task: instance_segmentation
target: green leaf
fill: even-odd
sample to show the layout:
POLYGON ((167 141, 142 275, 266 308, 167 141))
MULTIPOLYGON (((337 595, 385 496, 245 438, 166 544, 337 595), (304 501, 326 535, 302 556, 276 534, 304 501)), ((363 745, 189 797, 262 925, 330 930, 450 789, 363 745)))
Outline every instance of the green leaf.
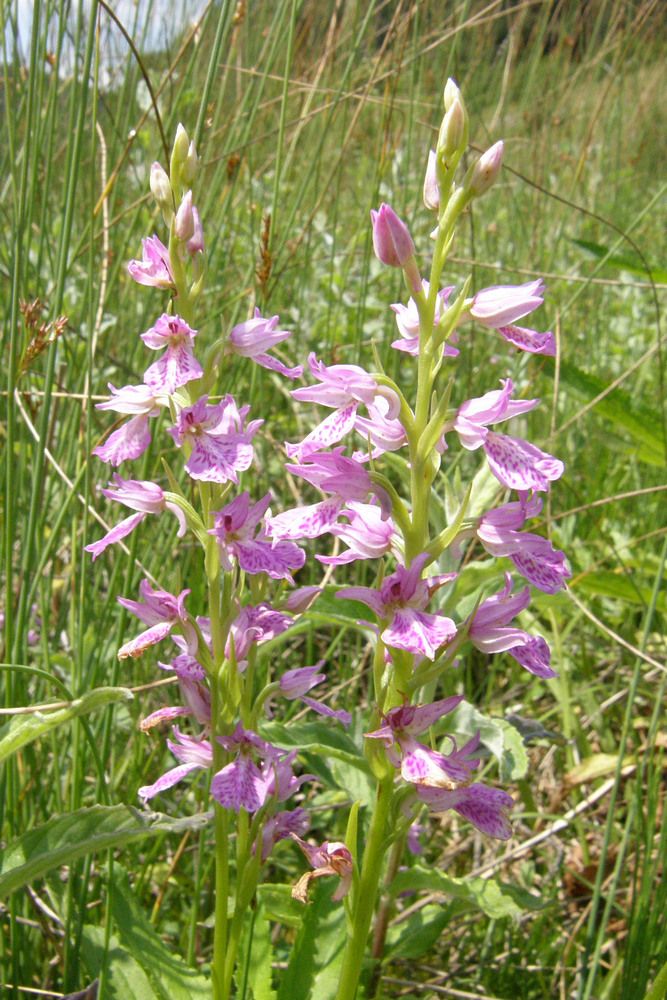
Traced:
POLYGON ((448 727, 453 733, 461 735, 469 739, 479 731, 481 736, 481 748, 486 747, 499 762, 502 781, 519 780, 526 775, 528 764, 527 753, 522 739, 515 726, 503 719, 485 716, 467 701, 462 701, 447 718, 448 727))
POLYGON ((407 870, 399 872, 390 887, 392 896, 409 891, 415 892, 424 891, 441 893, 450 899, 457 900, 464 903, 466 909, 477 909, 494 919, 505 917, 519 918, 526 909, 539 910, 544 907, 541 899, 532 895, 525 890, 498 882, 492 879, 477 878, 459 878, 448 876, 436 869, 427 869, 420 866, 415 866, 407 870))
POLYGON ((103 687, 92 690, 63 708, 47 711, 40 711, 40 706, 35 706, 33 713, 14 716, 9 723, 0 728, 0 762, 16 752, 24 746, 53 729, 78 717, 120 701, 130 701, 134 697, 130 689, 113 687, 103 687))
POLYGON ((155 996, 161 1000, 209 1000, 211 993, 210 980, 191 968, 163 942, 147 918, 131 888, 127 873, 115 863, 113 877, 112 912, 121 945, 137 962, 155 990, 155 996))
POLYGON ((390 928, 387 934, 385 949, 385 954, 387 958, 417 959, 430 949, 436 942, 451 920, 451 915, 444 907, 437 905, 428 905, 413 913, 404 921, 390 928))
MULTIPOLYGON (((636 447, 636 454, 638 459, 648 464, 661 467, 665 466, 665 441, 660 429, 661 421, 660 414, 654 409, 616 387, 612 392, 595 402, 594 412, 607 419, 630 435, 636 447)), ((590 403, 604 392, 609 384, 599 377, 582 371, 573 364, 564 360, 560 367, 560 382, 584 403, 590 403)))
MULTIPOLYGON (((143 970, 135 960, 120 944, 117 936, 111 935, 106 961, 107 973, 107 1000, 160 1000, 143 970)), ((105 928, 86 925, 83 929, 81 945, 81 954, 84 968, 91 979, 98 977, 104 960, 104 946, 105 928)))
POLYGON ((262 726, 261 734, 264 738, 277 745, 292 748, 296 747, 309 753, 318 754, 327 759, 332 757, 349 764, 368 775, 372 774, 367 761, 350 735, 343 730, 339 723, 334 724, 330 721, 316 721, 284 725, 273 721, 262 726))
POLYGON ((277 994, 273 987, 272 964, 275 958, 273 945, 271 939, 271 926, 269 918, 259 903, 254 910, 248 910, 244 922, 239 950, 239 962, 235 976, 238 997, 256 1000, 276 1000, 277 994))
POLYGON ((277 1000, 331 1000, 335 995, 342 961, 347 929, 344 904, 332 901, 331 896, 335 890, 337 879, 328 878, 311 888, 310 894, 313 901, 305 907, 304 919, 291 953, 289 964, 281 975, 277 1000))
MULTIPOLYGON (((652 598, 652 588, 640 585, 639 581, 624 573, 618 573, 610 571, 599 570, 583 574, 577 578, 576 584, 577 592, 584 591, 594 596, 604 596, 634 605, 642 605, 649 606, 652 598)), ((664 603, 664 593, 658 597, 658 601, 662 597, 664 603)))
POLYGON ((652 266, 650 272, 642 260, 637 254, 626 254, 610 253, 608 248, 592 241, 575 239, 569 241, 585 250, 598 260, 604 260, 605 264, 615 268, 661 284, 667 283, 667 271, 663 268, 656 266, 652 266))
POLYGON ((307 613, 310 620, 320 620, 327 623, 335 623, 344 624, 357 628, 357 618, 368 618, 368 607, 362 602, 355 600, 337 597, 339 587, 329 586, 317 599, 307 613))
POLYGON ((359 768, 358 763, 352 765, 345 761, 333 759, 329 762, 334 784, 346 793, 346 798, 357 801, 362 805, 372 809, 376 798, 376 782, 372 775, 359 768))
POLYGON ((292 898, 291 887, 285 884, 267 884, 258 885, 256 893, 259 904, 268 918, 292 927, 300 927, 305 911, 303 904, 292 898))
POLYGON ((208 815, 202 814, 184 819, 173 819, 158 813, 144 813, 127 805, 105 806, 99 805, 80 809, 66 815, 55 817, 11 842, 0 854, 0 897, 29 883, 61 865, 66 865, 85 855, 121 846, 166 833, 199 828, 208 822, 208 815))

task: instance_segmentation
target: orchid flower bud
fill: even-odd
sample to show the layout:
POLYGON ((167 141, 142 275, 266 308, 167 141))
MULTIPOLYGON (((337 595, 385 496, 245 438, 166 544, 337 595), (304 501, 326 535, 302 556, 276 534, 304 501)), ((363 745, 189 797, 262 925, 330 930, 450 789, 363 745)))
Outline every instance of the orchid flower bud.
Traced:
POLYGON ((189 150, 190 142, 187 132, 180 122, 177 129, 172 152, 172 164, 175 160, 180 164, 184 164, 187 158, 189 150))
POLYGON ((404 267, 407 261, 414 256, 415 248, 411 235, 405 223, 400 219, 389 205, 383 203, 378 211, 371 210, 371 215, 373 230, 373 240, 375 252, 382 263, 392 267, 404 267))
POLYGON ((158 205, 163 211, 168 212, 172 211, 173 207, 173 192, 169 178, 166 172, 157 161, 153 163, 150 172, 150 189, 158 205))
POLYGON ((299 698, 326 679, 326 675, 318 672, 325 661, 321 659, 315 666, 297 668, 286 671, 279 680, 280 692, 289 700, 299 698))
POLYGON ((304 613, 312 604, 320 593, 322 593, 322 588, 315 586, 304 586, 293 590, 288 595, 284 603, 285 609, 298 614, 304 613))
POLYGON ((439 210, 440 197, 436 171, 437 154, 434 150, 430 150, 429 153, 423 188, 423 201, 427 209, 434 211, 439 210))
POLYGON ((205 244, 203 227, 201 221, 197 208, 193 206, 192 210, 192 214, 194 222, 194 229, 192 237, 186 242, 186 250, 192 256, 198 253, 203 253, 205 249, 205 244))
POLYGON ((195 223, 194 221, 192 191, 188 190, 181 203, 176 214, 175 223, 175 229, 177 237, 181 242, 185 243, 192 239, 195 233, 195 223))
POLYGON ((191 188, 197 178, 199 160, 193 139, 189 145, 187 154, 181 168, 181 179, 184 185, 191 188))
POLYGON ((460 95, 458 92, 451 103, 443 119, 439 133, 437 147, 438 153, 448 160, 465 145, 466 134, 466 116, 460 95))
POLYGON ((444 104, 445 110, 447 113, 453 102, 457 99, 462 102, 461 92, 454 80, 452 78, 448 78, 447 82, 444 89, 444 104))
POLYGON ((498 141, 483 154, 474 165, 468 187, 471 196, 479 196, 491 187, 497 178, 502 162, 504 145, 502 141, 498 141))

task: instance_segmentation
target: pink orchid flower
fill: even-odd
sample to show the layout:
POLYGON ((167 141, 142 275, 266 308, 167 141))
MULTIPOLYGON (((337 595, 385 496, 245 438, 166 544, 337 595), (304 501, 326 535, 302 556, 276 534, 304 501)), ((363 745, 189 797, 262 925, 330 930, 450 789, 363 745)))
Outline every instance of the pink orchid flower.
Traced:
POLYGON ((203 375, 203 370, 193 353, 193 344, 197 331, 192 330, 185 321, 178 316, 164 313, 146 333, 141 334, 141 338, 150 350, 165 350, 163 355, 147 369, 144 375, 144 383, 157 393, 173 394, 177 388, 203 375))
POLYGON ((514 802, 511 795, 500 789, 495 789, 480 783, 474 783, 466 786, 448 789, 419 785, 416 789, 418 799, 426 804, 432 812, 445 812, 452 809, 488 836, 503 840, 510 839, 512 831, 508 813, 514 802))
POLYGON ((134 280, 141 285, 175 289, 175 282, 171 266, 169 252, 156 235, 142 240, 142 260, 131 260, 128 266, 129 273, 134 280))
POLYGON ((556 355, 556 343, 552 332, 541 333, 515 325, 515 321, 531 312, 543 303, 544 285, 539 279, 517 286, 510 285, 488 287, 477 292, 460 318, 460 323, 473 319, 483 326, 498 330, 506 341, 527 352, 551 356, 556 355))
POLYGON ((428 557, 428 553, 422 553, 413 560, 409 568, 399 565, 396 571, 384 580, 379 590, 366 587, 352 587, 340 589, 336 596, 361 601, 373 609, 382 624, 381 638, 388 647, 402 650, 434 659, 439 647, 452 640, 456 633, 456 627, 453 621, 440 613, 431 614, 424 611, 434 591, 444 584, 454 579, 456 574, 443 574, 424 580, 420 579, 421 571, 428 557))
POLYGON ((340 882, 332 897, 334 901, 338 902, 346 896, 352 886, 353 870, 353 863, 351 853, 344 843, 324 841, 320 847, 308 844, 292 832, 291 837, 296 841, 314 870, 304 874, 292 889, 292 897, 304 903, 308 902, 307 893, 309 885, 314 879, 330 875, 336 875, 340 878, 340 882))
POLYGON ((505 587, 499 592, 481 603, 472 617, 467 636, 481 652, 494 653, 506 651, 530 672, 542 678, 551 678, 559 675, 550 667, 551 655, 549 647, 543 638, 508 625, 530 602, 530 590, 527 585, 523 591, 512 594, 513 581, 511 576, 508 572, 505 576, 505 587))
POLYGON ((393 708, 383 715, 384 725, 372 732, 365 734, 366 738, 381 740, 388 759, 395 767, 400 768, 401 775, 406 781, 419 785, 450 787, 455 783, 469 784, 472 780, 472 769, 478 767, 479 759, 470 756, 479 745, 479 733, 459 751, 453 738, 454 748, 449 754, 438 753, 414 738, 462 703, 463 696, 453 696, 428 705, 417 706, 409 705, 406 700, 403 706, 393 708))
POLYGON ((233 327, 229 335, 225 350, 226 354, 235 354, 251 358, 258 364, 267 369, 279 372, 292 380, 302 375, 303 366, 288 368, 277 359, 271 356, 267 352, 291 335, 289 331, 275 329, 280 319, 277 315, 267 319, 261 316, 260 310, 256 307, 254 317, 233 327))
POLYGON ((210 789, 211 795, 225 808, 239 811, 242 807, 249 813, 257 811, 266 801, 269 796, 269 774, 256 762, 256 756, 264 763, 277 761, 282 757, 287 756, 287 752, 276 747, 261 738, 253 731, 245 729, 240 721, 231 735, 216 738, 229 753, 236 753, 235 759, 224 767, 212 777, 210 789))
POLYGON ((181 630, 188 652, 192 654, 196 653, 198 645, 198 637, 190 617, 185 609, 185 597, 190 593, 189 589, 184 590, 176 597, 166 591, 154 591, 145 578, 140 585, 140 591, 145 603, 119 597, 118 602, 149 626, 148 630, 123 645, 118 652, 118 658, 138 657, 150 646, 160 641, 169 635, 177 625, 181 630))
POLYGON ((113 478, 117 489, 103 489, 102 494, 109 498, 113 499, 138 512, 118 523, 101 539, 84 547, 93 555, 93 561, 110 545, 119 541, 128 535, 145 517, 148 513, 160 513, 165 510, 170 510, 176 515, 179 522, 178 536, 182 537, 186 531, 186 522, 184 513, 178 505, 165 499, 164 492, 158 485, 151 482, 130 479, 124 480, 115 472, 113 478))
POLYGON ((193 479, 224 484, 229 481, 238 483, 238 472, 246 471, 251 465, 254 454, 251 441, 263 420, 251 421, 245 429, 245 418, 249 410, 249 406, 238 408, 232 396, 228 394, 219 404, 207 405, 208 396, 202 397, 191 406, 183 408, 178 415, 176 425, 168 430, 180 448, 187 439, 191 445, 191 452, 184 468, 193 479))
MULTIPOLYGON (((504 486, 521 491, 533 490, 547 492, 551 481, 558 479, 564 471, 563 463, 528 442, 490 431, 488 425, 530 411, 540 400, 512 400, 513 384, 511 379, 501 380, 502 390, 491 390, 482 397, 469 400, 460 407, 454 419, 444 426, 443 434, 452 429, 456 429, 464 448, 471 451, 483 447, 492 472, 504 486)), ((440 446, 441 450, 446 448, 443 437, 440 446)))
POLYGON ((167 739, 167 745, 171 751, 181 763, 161 776, 154 784, 141 787, 137 793, 145 801, 172 787, 193 770, 211 767, 213 763, 213 750, 211 744, 208 740, 190 737, 182 733, 176 725, 173 729, 177 743, 167 739))
POLYGON ((108 409, 122 413, 133 414, 130 420, 112 433, 102 445, 96 447, 92 452, 103 461, 107 461, 116 466, 127 460, 132 460, 141 456, 151 442, 151 436, 148 418, 158 416, 160 406, 166 404, 165 398, 147 385, 127 386, 117 389, 109 383, 112 395, 110 399, 97 404, 95 408, 104 410, 108 409))
POLYGON ((284 579, 293 582, 290 570, 302 568, 305 561, 305 552, 292 542, 286 541, 273 542, 266 536, 263 526, 255 533, 272 500, 269 493, 260 501, 251 507, 249 494, 247 490, 219 511, 213 511, 215 527, 209 531, 217 540, 221 566, 226 573, 232 571, 234 559, 243 570, 251 574, 264 573, 274 579, 284 579))
POLYGON ((357 365, 333 365, 328 367, 311 353, 308 359, 310 371, 320 384, 292 390, 291 394, 296 400, 313 402, 336 409, 334 413, 323 421, 299 443, 286 445, 288 456, 302 461, 305 455, 333 446, 352 430, 359 405, 373 403, 378 395, 388 399, 389 408, 387 416, 391 419, 396 418, 400 411, 400 400, 395 392, 389 387, 378 385, 373 377, 357 365))

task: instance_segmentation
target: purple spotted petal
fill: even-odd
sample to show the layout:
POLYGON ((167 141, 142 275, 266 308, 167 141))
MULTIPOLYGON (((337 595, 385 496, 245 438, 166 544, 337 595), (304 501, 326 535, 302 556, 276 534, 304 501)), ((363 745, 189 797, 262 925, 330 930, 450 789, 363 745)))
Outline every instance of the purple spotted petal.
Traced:
POLYGON ((469 794, 454 806, 455 810, 483 833, 495 839, 507 840, 511 837, 512 831, 508 813, 513 803, 512 797, 500 789, 492 789, 480 784, 474 784, 469 787, 469 794))
POLYGON ((445 755, 430 749, 412 738, 402 738, 399 742, 403 755, 401 766, 401 773, 404 779, 415 784, 437 787, 449 787, 453 781, 458 782, 469 782, 471 778, 471 769, 462 762, 455 759, 451 760, 445 755))
POLYGON ((542 678, 551 678, 559 675, 550 667, 551 653, 548 645, 543 638, 524 633, 525 639, 518 645, 509 647, 508 652, 525 668, 535 675, 542 678))
POLYGON ((452 620, 438 614, 431 614, 405 607, 397 608, 392 623, 382 632, 382 638, 387 646, 426 656, 429 660, 434 658, 439 647, 453 638, 456 634, 456 626, 452 620))
POLYGON ((267 521, 267 534, 276 539, 285 539, 314 538, 326 533, 336 522, 344 502, 341 497, 334 496, 316 504, 284 511, 267 521))
POLYGON ((295 445, 289 444, 285 446, 289 457, 301 459, 310 453, 331 447, 343 438, 353 429, 356 413, 359 403, 355 400, 337 410, 318 425, 303 441, 295 445))
POLYGON ((262 775, 257 765, 248 754, 240 753, 237 758, 213 776, 210 788, 211 795, 225 808, 233 809, 238 812, 242 806, 248 812, 254 812, 262 806, 266 798, 266 780, 262 775))
POLYGON ((512 796, 500 789, 493 789, 478 782, 463 788, 451 789, 430 788, 423 786, 417 788, 418 798, 427 804, 431 811, 442 812, 453 809, 487 835, 499 839, 508 840, 512 833, 509 818, 509 810, 513 804, 512 796))
POLYGON ((201 765, 191 762, 190 763, 182 764, 168 771, 164 774, 152 785, 141 787, 138 791, 138 795, 145 801, 173 786, 179 782, 189 773, 193 770, 198 769, 201 765))
POLYGON ((133 460, 141 456, 152 441, 147 414, 137 414, 110 435, 104 444, 97 447, 92 452, 102 460, 116 466, 127 460, 133 460))
POLYGON ((246 471, 253 462, 253 447, 239 435, 220 436, 202 435, 192 438, 192 453, 184 468, 193 479, 223 484, 229 481, 238 483, 237 471, 246 471))
POLYGON ((510 555, 511 560, 519 572, 531 583, 546 593, 554 594, 565 586, 565 580, 571 577, 572 573, 567 566, 564 553, 553 549, 546 539, 540 539, 544 544, 538 552, 528 550, 515 552, 510 555))
POLYGON ((170 633, 174 623, 170 622, 161 622, 153 626, 125 644, 118 650, 118 658, 122 660, 129 657, 135 658, 141 656, 148 647, 160 641, 170 633))
POLYGON ((504 339, 521 350, 532 353, 556 357, 556 342, 553 332, 540 333, 533 330, 512 325, 507 325, 497 328, 504 339))
POLYGON ((550 482, 557 479, 563 474, 564 467, 563 463, 526 441, 489 431, 484 442, 484 449, 492 472, 503 485, 509 488, 521 491, 525 490, 548 491, 550 482))
POLYGON ((144 383, 157 392, 162 392, 172 395, 178 387, 182 386, 192 379, 200 378, 203 374, 203 369, 194 356, 190 343, 182 342, 169 347, 161 357, 147 369, 144 375, 144 383))
POLYGON ((244 571, 251 574, 265 573, 273 579, 285 579, 293 583, 290 570, 302 568, 305 561, 305 552, 292 542, 288 541, 279 541, 273 545, 269 542, 247 539, 237 541, 234 547, 238 558, 239 564, 244 571))
POLYGON ((136 526, 142 521, 145 516, 145 512, 140 512, 132 515, 122 521, 112 528, 104 537, 93 543, 85 547, 85 550, 92 553, 93 561, 110 545, 121 540, 133 531, 136 526))

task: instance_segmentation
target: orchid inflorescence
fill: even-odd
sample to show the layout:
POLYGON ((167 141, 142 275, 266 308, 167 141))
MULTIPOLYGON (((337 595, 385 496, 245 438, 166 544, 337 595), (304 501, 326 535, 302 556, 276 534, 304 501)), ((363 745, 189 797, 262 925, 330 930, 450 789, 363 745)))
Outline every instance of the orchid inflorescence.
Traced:
POLYGON ((151 189, 169 231, 168 247, 152 235, 128 270, 136 282, 169 292, 169 307, 141 337, 149 350, 163 352, 145 371, 142 384, 111 389, 110 400, 97 405, 129 416, 94 452, 113 467, 138 458, 150 447, 155 418, 165 412, 185 476, 168 471, 166 485, 115 475, 104 495, 135 511, 88 548, 96 558, 151 514, 174 514, 180 538, 191 532, 203 550, 209 602, 202 615, 189 606, 188 588, 175 595, 141 582, 141 601, 118 598, 147 628, 124 643, 118 657, 138 657, 149 647, 169 638, 175 647, 171 661, 159 665, 177 678, 182 705, 162 707, 142 722, 143 730, 178 720, 166 745, 179 763, 138 792, 146 803, 193 773, 205 769, 215 814, 216 864, 229 875, 228 837, 236 829, 235 910, 229 919, 226 899, 218 900, 212 978, 215 998, 229 996, 242 917, 277 842, 294 839, 313 869, 294 886, 294 897, 305 901, 311 880, 329 875, 337 879, 334 897, 348 908, 348 939, 338 997, 354 997, 385 854, 393 843, 415 844, 423 813, 453 810, 489 837, 509 839, 511 795, 474 778, 481 765, 479 732, 460 747, 452 735, 436 750, 427 731, 461 704, 462 694, 428 700, 468 642, 484 653, 506 652, 538 678, 556 677, 547 641, 512 624, 530 602, 530 585, 554 595, 570 575, 564 556, 540 535, 521 529, 542 510, 542 497, 563 473, 562 463, 529 442, 496 430, 496 425, 534 409, 538 399, 524 399, 509 377, 480 397, 455 403, 451 368, 468 322, 496 331, 513 349, 554 356, 555 336, 515 325, 543 302, 543 282, 488 288, 470 296, 469 286, 440 288, 443 267, 462 211, 495 182, 502 164, 502 142, 481 156, 458 183, 453 180, 468 139, 468 120, 460 92, 451 79, 445 89, 445 113, 436 148, 429 153, 424 188, 424 205, 437 216, 431 274, 423 280, 410 230, 387 203, 371 213, 374 251, 382 264, 403 270, 409 301, 393 304, 399 335, 392 347, 413 357, 418 381, 413 401, 385 372, 350 364, 327 364, 311 352, 307 360, 309 383, 290 391, 295 402, 319 405, 329 412, 301 441, 285 443, 285 470, 319 492, 321 499, 278 512, 272 493, 255 499, 239 483, 254 464, 254 440, 263 424, 231 395, 213 396, 212 389, 239 356, 293 382, 304 375, 302 366, 289 367, 271 351, 290 337, 276 316, 264 318, 258 309, 208 349, 203 363, 196 358, 195 308, 206 281, 205 232, 192 196, 199 163, 195 145, 179 125, 168 173, 157 163, 151 169, 151 189), (376 799, 361 858, 353 842, 307 843, 311 820, 305 804, 314 775, 299 773, 299 751, 280 748, 262 734, 278 699, 297 700, 335 726, 349 726, 350 714, 308 694, 327 679, 325 662, 282 670, 259 652, 269 640, 291 640, 291 626, 321 594, 318 586, 290 588, 306 560, 305 542, 328 534, 339 540, 333 554, 315 558, 333 568, 366 559, 378 563, 374 585, 339 588, 336 597, 363 603, 373 617, 358 624, 373 639, 374 650, 361 760, 376 783, 376 799), (438 525, 430 498, 453 439, 466 451, 481 451, 504 499, 495 509, 471 515, 472 484, 449 526, 438 525), (468 617, 456 616, 456 565, 472 538, 493 557, 508 558, 527 584, 518 590, 509 571, 500 592, 482 595, 468 617), (404 467, 381 462, 388 451, 406 455, 404 467))

